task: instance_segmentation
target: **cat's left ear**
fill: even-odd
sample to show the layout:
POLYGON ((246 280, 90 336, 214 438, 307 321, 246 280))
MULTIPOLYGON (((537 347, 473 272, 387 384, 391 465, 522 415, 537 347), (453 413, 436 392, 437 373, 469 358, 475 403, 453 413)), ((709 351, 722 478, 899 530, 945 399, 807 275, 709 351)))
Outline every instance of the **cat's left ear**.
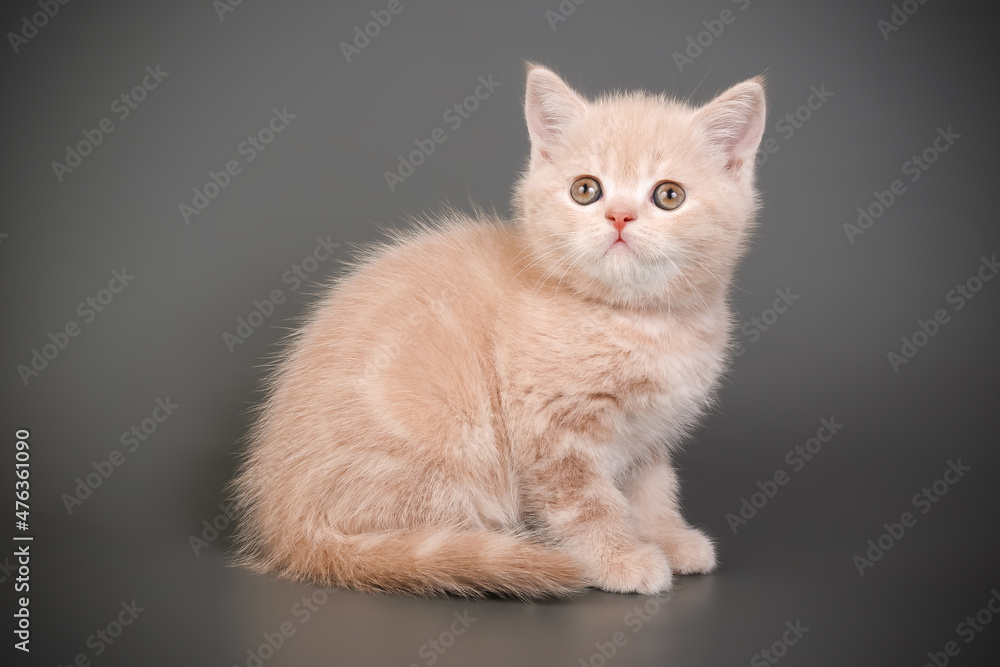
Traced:
POLYGON ((752 174, 756 152, 765 128, 765 99, 763 78, 759 76, 733 86, 700 109, 696 115, 696 122, 702 129, 712 150, 719 155, 727 171, 737 175, 752 174))
POLYGON ((567 129, 582 117, 586 109, 586 102, 555 73, 544 67, 529 64, 526 85, 525 115, 531 142, 532 161, 550 159, 551 151, 562 142, 567 129))

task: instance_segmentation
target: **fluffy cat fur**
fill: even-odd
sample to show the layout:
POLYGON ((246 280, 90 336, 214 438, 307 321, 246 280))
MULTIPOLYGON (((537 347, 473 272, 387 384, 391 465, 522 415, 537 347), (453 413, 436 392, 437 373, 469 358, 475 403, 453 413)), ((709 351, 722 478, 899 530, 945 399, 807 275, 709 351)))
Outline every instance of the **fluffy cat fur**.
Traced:
POLYGON ((276 366, 234 486, 239 515, 238 561, 260 572, 363 590, 434 594, 540 596, 564 594, 590 585, 609 591, 653 594, 670 588, 672 574, 711 572, 717 563, 713 542, 681 517, 678 480, 669 457, 709 405, 727 358, 733 319, 726 295, 757 209, 753 159, 764 129, 765 103, 761 78, 741 82, 703 107, 637 91, 586 101, 547 68, 528 66, 525 112, 531 143, 530 163, 517 185, 514 221, 458 215, 403 233, 369 252, 317 302, 276 366), (655 186, 668 179, 682 186, 687 198, 675 210, 660 210, 650 198, 655 186), (604 196, 587 206, 573 201, 569 187, 581 175, 597 178, 604 196))

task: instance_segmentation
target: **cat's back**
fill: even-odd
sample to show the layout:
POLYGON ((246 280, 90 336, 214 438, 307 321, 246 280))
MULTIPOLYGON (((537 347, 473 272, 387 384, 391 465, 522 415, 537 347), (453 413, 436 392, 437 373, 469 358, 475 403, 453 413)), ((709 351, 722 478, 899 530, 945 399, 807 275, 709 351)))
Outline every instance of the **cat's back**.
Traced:
POLYGON ((485 216, 479 219, 453 214, 434 223, 394 234, 388 242, 364 252, 348 274, 337 281, 312 311, 287 360, 282 384, 298 385, 305 394, 313 394, 317 381, 354 399, 378 399, 389 388, 426 389, 428 383, 466 380, 480 373, 492 339, 494 328, 518 249, 516 233, 508 223, 485 216))
POLYGON ((496 300, 502 297, 505 277, 515 250, 515 235, 511 227, 501 221, 490 218, 475 219, 454 214, 433 224, 393 234, 389 242, 374 247, 362 255, 354 270, 335 285, 326 303, 336 311, 349 311, 355 324, 371 320, 381 329, 400 319, 410 321, 449 316, 457 317, 496 308, 496 300))

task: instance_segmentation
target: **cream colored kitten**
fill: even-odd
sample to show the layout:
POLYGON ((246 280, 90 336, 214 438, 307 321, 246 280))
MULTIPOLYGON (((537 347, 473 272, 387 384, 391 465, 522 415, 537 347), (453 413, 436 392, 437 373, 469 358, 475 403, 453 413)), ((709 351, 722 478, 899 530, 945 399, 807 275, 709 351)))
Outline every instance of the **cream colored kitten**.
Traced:
POLYGON ((276 368, 235 487, 241 515, 239 561, 257 570, 354 589, 475 595, 489 592, 526 597, 564 593, 590 585, 610 591, 654 593, 670 589, 672 574, 709 572, 717 565, 713 543, 682 518, 670 455, 709 405, 727 358, 732 318, 726 295, 756 210, 754 156, 764 128, 765 100, 760 78, 740 83, 701 108, 644 93, 616 94, 587 102, 548 69, 528 67, 525 114, 531 141, 531 162, 518 187, 513 222, 451 215, 432 227, 409 232, 372 251, 317 304, 276 368))

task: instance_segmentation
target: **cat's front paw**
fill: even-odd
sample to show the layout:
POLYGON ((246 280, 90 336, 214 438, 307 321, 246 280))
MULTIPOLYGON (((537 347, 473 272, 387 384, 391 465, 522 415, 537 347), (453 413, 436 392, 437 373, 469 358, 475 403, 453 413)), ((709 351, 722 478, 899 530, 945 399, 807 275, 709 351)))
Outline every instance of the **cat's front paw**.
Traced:
POLYGON ((655 594, 669 590, 672 586, 670 565, 665 555, 654 545, 644 544, 633 550, 626 551, 605 559, 599 564, 595 578, 594 585, 604 590, 623 593, 655 594))
POLYGON ((713 571, 717 565, 716 551, 713 541, 702 531, 692 528, 687 528, 663 541, 662 547, 667 555, 672 571, 677 574, 684 574, 707 573, 713 571))

